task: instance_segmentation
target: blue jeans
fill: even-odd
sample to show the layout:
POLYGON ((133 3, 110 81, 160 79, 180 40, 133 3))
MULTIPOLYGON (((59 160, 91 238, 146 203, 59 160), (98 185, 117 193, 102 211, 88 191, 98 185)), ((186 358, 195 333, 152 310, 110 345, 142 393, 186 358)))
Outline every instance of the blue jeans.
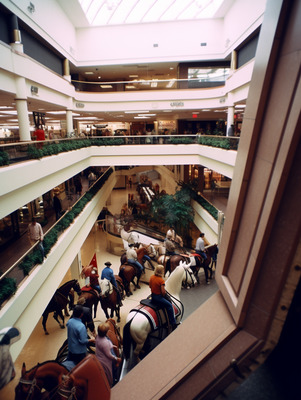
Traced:
POLYGON ((166 308, 166 309, 170 323, 172 324, 170 325, 176 325, 176 321, 175 319, 173 307, 170 301, 169 301, 161 295, 153 294, 152 292, 152 302, 155 304, 161 305, 162 307, 166 308))
POLYGON ((143 266, 137 261, 133 259, 128 259, 128 262, 136 266, 141 272, 141 274, 144 270, 143 266))
POLYGON ((207 256, 206 253, 200 250, 195 250, 196 253, 200 255, 203 259, 204 261, 207 260, 207 256))

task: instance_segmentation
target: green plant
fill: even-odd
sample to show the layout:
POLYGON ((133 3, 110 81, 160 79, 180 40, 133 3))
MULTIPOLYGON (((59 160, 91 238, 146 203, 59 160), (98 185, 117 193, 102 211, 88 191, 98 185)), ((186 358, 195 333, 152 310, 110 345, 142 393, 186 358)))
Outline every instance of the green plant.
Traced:
POLYGON ((12 278, 4 278, 4 279, 0 281, 0 305, 6 300, 10 298, 16 291, 17 289, 16 280, 12 278))
POLYGON ((0 166, 9 165, 9 154, 5 151, 0 151, 0 166))

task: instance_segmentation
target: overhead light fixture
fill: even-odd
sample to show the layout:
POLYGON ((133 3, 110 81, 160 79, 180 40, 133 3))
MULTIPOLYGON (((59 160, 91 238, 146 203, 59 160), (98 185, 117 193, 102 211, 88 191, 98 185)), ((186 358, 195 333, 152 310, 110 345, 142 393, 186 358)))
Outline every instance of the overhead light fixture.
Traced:
POLYGON ((136 89, 136 87, 132 85, 126 85, 125 88, 128 89, 136 89))
POLYGON ((244 104, 236 104, 235 107, 236 109, 236 107, 239 108, 244 108, 247 106, 244 104))
POLYGON ((85 74, 88 75, 92 75, 95 73, 91 71, 86 71, 85 74))
POLYGON ((134 117, 134 119, 149 119, 149 117, 145 116, 138 116, 134 117))
POLYGON ((100 87, 105 89, 110 88, 112 88, 112 85, 100 85, 100 87))
POLYGON ((129 78, 138 78, 138 75, 129 75, 129 78))
POLYGON ((142 117, 145 116, 156 116, 156 114, 139 114, 137 115, 142 117))

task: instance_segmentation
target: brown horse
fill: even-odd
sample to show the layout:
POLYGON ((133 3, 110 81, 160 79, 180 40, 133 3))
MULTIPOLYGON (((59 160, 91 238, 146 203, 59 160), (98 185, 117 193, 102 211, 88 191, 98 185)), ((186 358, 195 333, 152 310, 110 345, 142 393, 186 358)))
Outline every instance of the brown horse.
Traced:
MULTIPOLYGON (((127 296, 133 295, 130 288, 130 283, 134 284, 134 290, 140 289, 139 280, 140 282, 141 272, 137 268, 130 264, 127 260, 126 254, 123 254, 120 259, 121 263, 119 274, 124 284, 125 291, 127 296), (136 282, 134 281, 136 277, 136 282)), ((148 252, 145 247, 141 247, 136 250, 137 254, 137 258, 140 264, 144 266, 145 261, 149 261, 148 252)))
POLYGON ((101 306, 105 314, 107 319, 109 318, 108 309, 110 309, 111 313, 110 317, 113 318, 115 312, 117 318, 117 322, 120 322, 120 305, 118 299, 118 295, 117 290, 119 291, 120 297, 122 299, 124 299, 124 287, 122 279, 119 276, 115 275, 115 279, 117 284, 117 288, 116 288, 106 279, 100 280, 100 284, 101 292, 100 300, 101 306))
POLYGON ((206 283, 209 283, 209 279, 212 279, 213 273, 213 267, 216 263, 218 248, 217 244, 206 247, 206 251, 207 259, 204 261, 198 254, 182 255, 175 255, 171 256, 169 260, 167 260, 166 265, 166 272, 170 272, 170 273, 174 270, 181 260, 187 262, 191 262, 191 269, 198 283, 199 283, 199 279, 198 275, 200 268, 204 268, 206 283))
POLYGON ((74 297, 72 289, 73 289, 79 294, 81 293, 81 289, 77 280, 74 279, 69 281, 64 284, 58 289, 56 291, 46 308, 42 315, 43 319, 42 318, 42 323, 45 334, 47 335, 49 334, 46 327, 46 323, 48 318, 49 313, 53 312, 54 313, 53 317, 58 323, 61 329, 65 328, 64 321, 64 316, 62 310, 66 308, 69 302, 69 309, 72 309, 74 305, 74 297), (62 321, 62 325, 58 318, 59 316, 62 321))
POLYGON ((18 384, 15 389, 15 400, 37 400, 42 398, 42 394, 44 399, 49 398, 53 398, 52 395, 53 391, 56 390, 60 374, 67 374, 68 370, 64 366, 59 363, 55 361, 47 361, 41 364, 38 364, 28 371, 26 371, 26 367, 24 362, 21 371, 21 377, 18 384), (45 397, 45 391, 48 392, 49 397, 45 397))
POLYGON ((98 360, 94 354, 90 354, 78 364, 75 366, 69 374, 60 374, 58 382, 58 387, 54 399, 61 400, 71 399, 82 400, 93 400, 96 398, 100 400, 110 400, 110 386, 101 363, 98 360))

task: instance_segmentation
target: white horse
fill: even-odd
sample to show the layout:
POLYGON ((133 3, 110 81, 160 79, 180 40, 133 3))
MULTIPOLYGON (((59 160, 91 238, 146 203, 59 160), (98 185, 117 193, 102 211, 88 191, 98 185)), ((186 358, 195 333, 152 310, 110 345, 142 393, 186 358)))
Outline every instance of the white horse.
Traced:
MULTIPOLYGON (((126 346, 131 347, 135 341, 136 345, 134 352, 134 354, 139 361, 139 354, 142 349, 147 338, 152 329, 148 318, 142 313, 132 310, 128 315, 123 333, 124 351, 126 346)), ((166 281, 165 286, 167 292, 170 296, 180 312, 176 317, 176 321, 179 323, 183 316, 183 306, 180 300, 180 294, 183 280, 188 279, 192 280, 194 276, 188 273, 190 265, 182 261, 180 263, 168 278, 166 281)), ((121 375, 125 375, 124 370, 121 375)), ((125 364, 124 369, 128 368, 125 364)), ((125 356, 127 358, 126 353, 125 356)))
POLYGON ((120 234, 123 241, 124 247, 124 249, 127 249, 129 246, 129 244, 135 244, 140 242, 139 234, 137 232, 133 231, 128 231, 123 228, 120 230, 120 234))

